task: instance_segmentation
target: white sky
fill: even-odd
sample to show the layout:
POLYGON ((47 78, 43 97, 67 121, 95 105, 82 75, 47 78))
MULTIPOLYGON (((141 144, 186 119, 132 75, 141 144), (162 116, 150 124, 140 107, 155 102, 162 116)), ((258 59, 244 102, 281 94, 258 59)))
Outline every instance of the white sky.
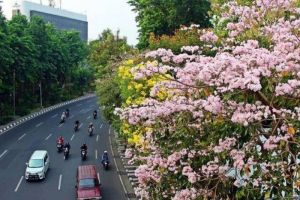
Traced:
MULTIPOLYGON (((87 14, 89 26, 89 40, 96 39, 101 32, 105 29, 108 28, 112 29, 115 34, 119 28, 121 36, 126 36, 129 44, 134 45, 137 43, 137 39, 138 35, 137 30, 135 19, 135 13, 131 12, 131 7, 127 4, 127 0, 62 0, 62 9, 69 10, 74 12, 83 13, 87 14)), ((16 0, 4 0, 2 5, 5 15, 9 17, 11 12, 11 6, 16 0)), ((42 0, 43 4, 48 5, 48 0, 42 0)), ((30 1, 39 3, 41 0, 30 0, 30 1)), ((56 0, 56 6, 59 7, 59 0, 56 0)))

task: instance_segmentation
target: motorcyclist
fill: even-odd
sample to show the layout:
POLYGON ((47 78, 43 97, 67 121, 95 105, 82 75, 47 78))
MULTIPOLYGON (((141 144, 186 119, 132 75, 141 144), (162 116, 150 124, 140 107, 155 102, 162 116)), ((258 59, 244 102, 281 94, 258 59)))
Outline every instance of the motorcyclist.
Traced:
POLYGON ((94 128, 93 123, 90 123, 88 127, 88 131, 91 132, 89 131, 93 132, 94 128))
POLYGON ((65 121, 66 117, 66 113, 64 111, 61 116, 61 123, 63 123, 65 121))
POLYGON ((104 166, 104 162, 105 162, 109 163, 108 152, 105 150, 102 156, 101 162, 104 166))
POLYGON ((59 136, 57 139, 57 144, 65 145, 64 144, 64 140, 63 136, 59 136))
POLYGON ((93 114, 94 118, 95 120, 97 116, 97 110, 94 110, 93 114))
POLYGON ((69 143, 70 142, 66 142, 64 146, 64 148, 68 148, 69 151, 71 147, 69 143))
POLYGON ((87 151, 87 145, 84 143, 80 148, 82 152, 83 150, 87 151))
POLYGON ((69 109, 67 108, 65 112, 66 117, 69 117, 69 109))

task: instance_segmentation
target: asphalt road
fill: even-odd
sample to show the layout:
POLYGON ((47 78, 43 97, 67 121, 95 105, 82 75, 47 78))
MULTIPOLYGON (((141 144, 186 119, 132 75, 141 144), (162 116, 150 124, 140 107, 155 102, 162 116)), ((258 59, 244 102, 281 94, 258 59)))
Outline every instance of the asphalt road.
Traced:
POLYGON ((95 96, 49 112, 34 119, 24 123, 0 136, 0 199, 11 200, 27 199, 42 200, 64 200, 75 199, 76 195, 75 189, 76 177, 76 170, 79 165, 96 164, 100 177, 102 191, 104 200, 122 200, 126 198, 111 156, 111 150, 109 142, 109 126, 105 122, 98 114, 98 119, 94 120, 92 114, 93 110, 98 108, 95 96), (31 182, 27 182, 24 177, 26 165, 25 164, 35 150, 47 150, 50 158, 50 170, 47 172, 45 181, 31 182), (63 135, 65 141, 69 141, 71 148, 69 160, 63 160, 63 153, 58 153, 56 149, 56 139, 59 135, 63 135), (110 170, 104 171, 100 162, 101 156, 104 150, 107 150, 110 156, 110 170), (81 161, 80 152, 80 147, 84 142, 88 145, 88 157, 86 161, 81 161), (60 114, 67 108, 70 108, 70 116, 63 125, 59 125, 60 114), (93 137, 88 137, 87 127, 90 122, 93 122, 95 128, 93 137), (74 133, 73 127, 75 119, 82 123, 79 132, 74 133))

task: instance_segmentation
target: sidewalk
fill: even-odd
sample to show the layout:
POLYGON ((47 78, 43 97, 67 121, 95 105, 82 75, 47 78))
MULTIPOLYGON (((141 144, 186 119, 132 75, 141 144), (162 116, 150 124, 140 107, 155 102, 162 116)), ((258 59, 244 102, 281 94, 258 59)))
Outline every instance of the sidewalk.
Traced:
POLYGON ((111 145, 111 149, 113 153, 112 157, 113 156, 117 166, 117 172, 119 175, 121 183, 124 188, 126 196, 128 200, 137 200, 136 196, 135 195, 133 187, 137 183, 137 179, 134 175, 134 173, 135 167, 126 165, 126 160, 124 159, 124 155, 125 147, 120 144, 117 138, 115 131, 111 128, 109 130, 109 137, 111 145))

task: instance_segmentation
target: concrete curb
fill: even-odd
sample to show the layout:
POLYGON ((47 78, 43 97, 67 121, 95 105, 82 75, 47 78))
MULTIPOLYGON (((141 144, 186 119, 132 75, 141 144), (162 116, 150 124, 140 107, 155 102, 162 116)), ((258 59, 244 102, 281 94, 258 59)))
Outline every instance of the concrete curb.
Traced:
POLYGON ((41 110, 30 114, 22 117, 18 119, 7 124, 0 128, 0 135, 1 135, 10 130, 21 124, 37 117, 48 112, 56 109, 69 104, 76 102, 93 97, 96 95, 94 94, 90 94, 88 95, 87 95, 74 99, 64 102, 58 104, 45 108, 41 109, 41 110))

